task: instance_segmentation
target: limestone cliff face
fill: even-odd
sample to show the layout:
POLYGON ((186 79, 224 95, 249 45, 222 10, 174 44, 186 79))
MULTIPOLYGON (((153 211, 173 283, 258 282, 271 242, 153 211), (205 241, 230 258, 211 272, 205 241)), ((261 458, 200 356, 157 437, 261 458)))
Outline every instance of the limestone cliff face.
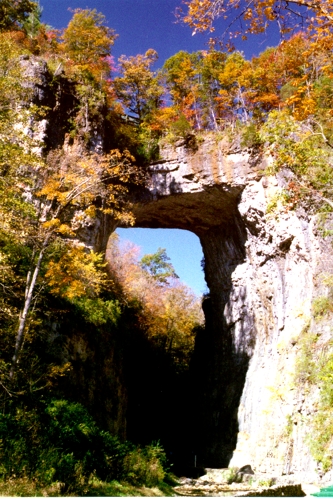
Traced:
MULTIPOLYGON (((296 474, 316 478, 319 471, 309 452, 306 439, 309 419, 315 410, 316 394, 298 386, 295 376, 295 366, 301 350, 300 341, 311 320, 311 305, 314 298, 328 293, 319 280, 321 273, 333 271, 333 256, 330 239, 322 237, 320 219, 310 211, 312 207, 293 209, 278 202, 283 188, 290 180, 292 174, 287 171, 268 177, 262 173, 269 161, 222 141, 207 139, 195 153, 184 146, 164 148, 161 162, 151 167, 149 184, 135 208, 137 227, 161 227, 187 229, 196 233, 200 238, 205 258, 205 275, 211 296, 204 301, 206 320, 206 334, 198 339, 192 369, 196 404, 193 409, 196 434, 195 446, 199 462, 211 466, 242 465, 249 463, 258 471, 280 474, 296 474)), ((311 327, 328 339, 330 329, 328 319, 311 327)))
MULTIPOLYGON (((131 329, 127 324, 108 330, 102 327, 98 328, 90 323, 84 321, 71 310, 53 310, 51 305, 51 313, 44 326, 47 340, 45 355, 54 356, 55 361, 60 364, 69 362, 71 366, 70 376, 59 384, 61 397, 65 397, 85 405, 100 425, 121 438, 126 438, 127 400, 127 384, 125 380, 124 343, 124 334, 118 330, 131 329)), ((79 157, 89 151, 101 153, 103 142, 107 143, 105 122, 90 119, 82 125, 78 111, 80 102, 73 82, 67 79, 60 65, 52 75, 49 71, 46 63, 42 58, 26 55, 19 57, 23 75, 22 86, 27 89, 26 100, 20 104, 21 108, 32 109, 31 104, 43 108, 42 119, 38 119, 32 110, 30 119, 18 124, 22 131, 36 142, 35 153, 46 156, 52 151, 58 150, 63 152, 64 156, 73 154, 79 157), (79 129, 73 138, 70 134, 73 119, 79 129), (82 128, 90 133, 90 141, 84 140, 82 128)), ((108 215, 100 214, 98 218, 84 217, 77 211, 77 219, 73 217, 79 238, 88 246, 98 251, 105 250, 110 233, 114 226, 108 215)))
MULTIPOLYGON (((322 225, 328 227, 333 221, 329 216, 324 223, 309 207, 293 209, 280 203, 282 190, 292 176, 287 170, 269 178, 263 172, 271 160, 211 135, 198 145, 184 143, 161 150, 162 159, 150 168, 146 187, 133 195, 136 227, 187 229, 199 235, 205 258, 205 276, 211 294, 203 302, 206 319, 206 332, 198 336, 191 369, 192 381, 193 450, 197 456, 199 465, 216 467, 251 464, 256 471, 306 475, 307 479, 318 476, 317 466, 311 457, 307 443, 308 422, 316 409, 316 390, 298 384, 295 375, 295 367, 300 356, 303 332, 310 327, 325 343, 331 335, 329 316, 315 323, 311 319, 311 304, 316 297, 327 295, 328 291, 320 279, 322 272, 333 273, 333 255, 330 237, 323 238, 322 225)), ((68 341, 67 359, 78 362, 77 383, 72 386, 86 388, 90 405, 98 403, 109 427, 124 435, 126 425, 125 392, 121 363, 112 346, 103 351, 105 343, 74 333, 68 341), (114 381, 107 385, 111 392, 120 394, 109 404, 103 400, 103 393, 94 389, 88 379, 91 359, 95 359, 96 377, 92 378, 94 387, 102 386, 109 375, 114 381)), ((49 106, 49 115, 39 123, 32 123, 32 133, 38 135, 47 149, 82 147, 78 141, 70 145, 66 125, 75 112, 76 101, 60 71, 52 85, 45 64, 34 58, 22 58, 22 66, 33 79, 35 104, 49 106)), ((97 221, 85 221, 81 233, 82 240, 99 251, 106 249, 106 242, 115 225, 108 217, 97 221)), ((102 123, 92 123, 89 128, 93 139, 90 146, 96 152, 112 141, 102 123)))

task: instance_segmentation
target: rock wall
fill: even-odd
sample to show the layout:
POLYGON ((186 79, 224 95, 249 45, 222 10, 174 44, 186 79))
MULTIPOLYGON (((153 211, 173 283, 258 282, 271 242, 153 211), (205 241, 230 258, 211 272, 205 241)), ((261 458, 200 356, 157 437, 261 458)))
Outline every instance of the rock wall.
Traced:
MULTIPOLYGON (((205 277, 211 294, 204 302, 206 333, 198 338, 192 366, 195 434, 193 446, 198 456, 198 463, 209 467, 241 466, 249 462, 256 471, 306 476, 307 480, 318 478, 318 470, 306 443, 308 417, 315 411, 315 396, 296 385, 295 366, 300 354, 302 334, 311 322, 311 303, 316 296, 328 293, 320 281, 321 272, 333 272, 333 256, 330 238, 322 238, 320 228, 322 223, 309 206, 296 208, 281 203, 281 193, 293 176, 288 170, 275 176, 265 176, 263 171, 271 161, 224 141, 217 141, 212 135, 194 151, 184 144, 164 149, 160 163, 151 166, 149 184, 135 205, 136 226, 187 229, 199 235, 205 258, 205 277)), ((330 336, 329 319, 316 328, 319 333, 330 336)))
MULTIPOLYGON (((136 227, 187 229, 199 235, 205 258, 205 276, 211 294, 203 302, 206 319, 206 332, 198 336, 191 369, 192 379, 193 450, 200 465, 215 467, 251 464, 255 471, 281 474, 302 474, 316 479, 318 471, 306 444, 307 422, 316 409, 316 392, 299 386, 295 380, 295 365, 300 355, 302 334, 309 326, 326 342, 331 336, 329 317, 315 324, 311 318, 311 305, 314 298, 329 292, 320 279, 322 272, 333 273, 333 258, 331 237, 323 238, 321 228, 323 223, 310 206, 294 209, 280 202, 282 190, 290 181, 291 175, 287 170, 276 176, 266 177, 263 172, 271 160, 211 134, 199 145, 193 139, 161 150, 162 159, 150 167, 147 186, 133 194, 136 227)), ((56 85, 51 86, 45 63, 37 59, 22 57, 22 65, 28 77, 27 86, 34 85, 34 104, 49 106, 49 116, 40 123, 32 123, 32 133, 39 136, 47 149, 69 148, 66 125, 77 104, 60 70, 56 85)), ((89 220, 82 230, 82 239, 99 251, 105 249, 108 236, 116 226, 108 217, 94 223, 89 220)), ((74 335, 69 357, 80 358, 88 365, 84 352, 94 357, 91 347, 100 352, 98 345, 89 344, 80 350, 81 340, 74 335)), ((102 123, 95 123, 90 131, 96 140, 92 146, 96 151, 112 141, 102 123)), ((126 423, 124 401, 120 396, 119 403, 113 402, 115 427, 121 433, 126 423)), ((107 362, 96 382, 106 376, 109 364, 107 362)), ((88 375, 84 372, 77 384, 85 386, 88 375)), ((116 382, 114 390, 126 391, 122 382, 116 382)), ((114 379, 121 373, 121 366, 115 368, 114 379)), ((327 216, 326 227, 332 223, 332 218, 327 216)), ((112 359, 111 351, 103 354, 112 359)), ((99 399, 103 411, 102 392, 99 399)))

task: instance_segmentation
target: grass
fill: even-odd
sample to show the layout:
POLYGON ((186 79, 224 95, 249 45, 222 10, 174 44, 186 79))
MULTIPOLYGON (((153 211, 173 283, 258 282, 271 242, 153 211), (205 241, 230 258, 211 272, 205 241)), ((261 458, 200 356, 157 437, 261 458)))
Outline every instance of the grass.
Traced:
POLYGON ((121 483, 117 481, 105 482, 95 478, 90 481, 85 489, 84 493, 80 492, 80 494, 73 492, 65 494, 62 493, 62 483, 53 483, 52 485, 45 487, 40 486, 30 479, 26 478, 13 478, 5 482, 0 482, 0 497, 48 497, 71 496, 85 496, 132 497, 163 497, 175 495, 173 488, 177 483, 175 477, 171 476, 166 478, 166 481, 162 482, 157 486, 149 488, 145 486, 134 486, 125 482, 121 483))
POLYGON ((47 487, 40 487, 34 482, 27 478, 13 478, 6 481, 0 481, 0 496, 5 497, 30 497, 35 496, 40 497, 47 496, 52 497, 61 496, 61 483, 55 483, 47 487))
POLYGON ((241 474, 238 474, 238 467, 231 467, 225 472, 224 477, 224 479, 229 485, 233 483, 238 483, 242 482, 242 478, 243 479, 241 474))

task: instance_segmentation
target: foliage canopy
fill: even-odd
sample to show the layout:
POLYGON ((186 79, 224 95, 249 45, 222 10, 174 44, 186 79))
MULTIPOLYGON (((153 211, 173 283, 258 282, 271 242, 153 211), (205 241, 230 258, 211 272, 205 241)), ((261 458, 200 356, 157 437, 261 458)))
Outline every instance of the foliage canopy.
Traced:
POLYGON ((265 32, 270 24, 276 23, 283 39, 288 34, 303 30, 314 34, 316 38, 321 37, 331 36, 333 17, 333 8, 331 0, 323 0, 319 2, 315 0, 216 0, 184 0, 188 12, 184 15, 180 7, 178 14, 180 18, 194 29, 193 33, 209 30, 211 32, 215 31, 214 22, 219 18, 223 18, 227 26, 221 37, 223 40, 227 39, 227 47, 232 48, 231 39, 240 35, 245 41, 249 34, 259 34, 265 32))

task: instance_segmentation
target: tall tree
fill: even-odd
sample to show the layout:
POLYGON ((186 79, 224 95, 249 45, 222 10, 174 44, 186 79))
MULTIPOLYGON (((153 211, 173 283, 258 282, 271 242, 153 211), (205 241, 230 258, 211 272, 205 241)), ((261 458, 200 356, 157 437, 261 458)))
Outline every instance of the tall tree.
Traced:
POLYGON ((163 72, 165 79, 167 88, 173 101, 173 105, 177 111, 179 116, 183 115, 194 128, 201 129, 201 123, 199 95, 200 82, 199 65, 202 55, 198 52, 191 54, 185 51, 180 51, 165 62, 163 66, 163 72))
POLYGON ((150 115, 160 106, 161 98, 164 91, 158 80, 156 73, 151 69, 158 58, 157 52, 150 48, 146 53, 128 57, 123 55, 118 59, 119 65, 118 71, 120 75, 114 79, 113 83, 116 95, 123 104, 139 123, 146 119, 149 119, 150 115))
POLYGON ((153 254, 147 254, 142 257, 140 264, 143 270, 149 273, 149 275, 153 277, 153 279, 160 283, 166 284, 170 278, 178 278, 173 266, 164 248, 160 248, 153 254))
POLYGON ((213 50, 206 52, 202 52, 202 57, 199 64, 200 66, 200 80, 199 93, 202 110, 202 124, 204 129, 212 129, 218 130, 220 127, 220 120, 224 118, 220 113, 221 91, 221 85, 219 80, 219 76, 224 68, 227 56, 222 52, 213 50))
POLYGON ((114 30, 105 25, 105 16, 94 9, 75 9, 73 16, 63 34, 63 50, 67 59, 67 64, 68 68, 72 67, 76 78, 80 77, 82 81, 86 83, 90 80, 92 75, 101 83, 109 77, 110 71, 109 57, 111 53, 111 49, 117 36, 114 30))

